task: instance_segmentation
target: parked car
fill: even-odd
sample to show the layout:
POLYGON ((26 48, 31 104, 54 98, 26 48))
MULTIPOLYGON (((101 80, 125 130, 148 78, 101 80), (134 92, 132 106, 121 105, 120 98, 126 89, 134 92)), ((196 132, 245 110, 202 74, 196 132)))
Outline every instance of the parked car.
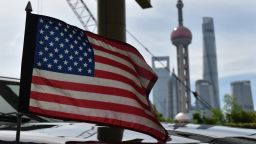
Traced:
MULTIPOLYGON (((97 129, 101 126, 93 124, 77 122, 65 121, 53 119, 32 115, 25 115, 23 118, 23 122, 21 126, 20 141, 22 143, 37 144, 41 143, 58 144, 70 144, 93 143, 101 143, 97 137, 98 132, 97 129)), ((222 144, 256 144, 256 130, 252 129, 234 128, 222 126, 205 125, 187 124, 177 123, 179 124, 162 123, 162 124, 168 132, 170 137, 167 143, 174 144, 222 144)), ((19 80, 11 78, 1 77, 0 78, 0 143, 14 143, 16 138, 17 122, 16 115, 18 98, 19 84, 19 80)), ((157 140, 150 136, 137 132, 129 130, 124 130, 122 143, 157 143, 157 140)))

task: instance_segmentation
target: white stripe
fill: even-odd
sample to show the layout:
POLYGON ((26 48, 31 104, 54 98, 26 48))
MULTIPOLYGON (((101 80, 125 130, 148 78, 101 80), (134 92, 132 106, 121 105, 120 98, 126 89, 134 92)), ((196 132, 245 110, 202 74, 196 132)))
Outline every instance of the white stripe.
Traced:
POLYGON ((138 78, 128 72, 117 67, 108 65, 101 63, 96 62, 95 64, 95 68, 96 70, 100 70, 109 72, 123 76, 131 80, 140 88, 142 87, 142 86, 138 78))
POLYGON ((110 59, 117 62, 122 64, 128 67, 134 71, 136 71, 133 65, 128 61, 120 57, 113 55, 109 53, 104 52, 96 49, 94 49, 94 54, 99 56, 104 57, 108 59, 110 59))
POLYGON ((95 85, 109 87, 118 88, 129 91, 135 95, 146 105, 148 105, 146 98, 146 97, 137 92, 133 87, 125 83, 118 81, 106 79, 97 78, 95 77, 83 76, 68 74, 53 72, 43 70, 35 69, 34 67, 33 72, 33 76, 37 76, 49 79, 60 81, 70 82, 77 83, 95 85))
MULTIPOLYGON (((133 61, 141 67, 142 67, 150 71, 151 71, 151 67, 150 69, 148 65, 145 65, 145 61, 140 57, 139 57, 136 55, 128 51, 126 51, 119 49, 104 42, 98 40, 91 37, 88 37, 89 42, 95 45, 103 47, 108 50, 119 53, 128 57, 131 57, 133 61)), ((134 47, 129 47, 132 48, 134 47)))
POLYGON ((47 110, 61 112, 79 115, 88 116, 105 118, 114 119, 127 122, 141 124, 139 125, 144 125, 145 127, 149 127, 161 132, 162 133, 164 133, 164 130, 155 123, 147 118, 136 115, 119 112, 112 111, 108 110, 102 110, 89 108, 85 108, 79 107, 63 104, 58 104, 50 102, 39 101, 34 99, 30 99, 30 106, 36 107, 47 110))

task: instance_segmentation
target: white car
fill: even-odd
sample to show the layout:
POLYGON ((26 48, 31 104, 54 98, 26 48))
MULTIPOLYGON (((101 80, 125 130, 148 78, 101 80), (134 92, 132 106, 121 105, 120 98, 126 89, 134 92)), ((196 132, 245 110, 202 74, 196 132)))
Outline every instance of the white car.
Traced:
MULTIPOLYGON (((98 140, 98 129, 100 126, 93 124, 77 122, 64 121, 46 118, 33 115, 27 115, 23 117, 23 122, 21 126, 20 143, 39 144, 39 143, 60 144, 71 144, 94 143, 103 143, 98 140)), ((233 128, 221 126, 204 125, 186 124, 179 124, 161 123, 169 133, 170 138, 166 143, 181 144, 208 144, 206 143, 215 144, 256 144, 256 130, 252 129, 233 128)), ((19 80, 5 77, 0 77, 0 140, 0 144, 15 143, 16 137, 16 112, 18 99, 17 95, 19 88, 19 80)), ((122 141, 122 143, 157 143, 157 140, 150 136, 130 130, 124 130, 122 141)))

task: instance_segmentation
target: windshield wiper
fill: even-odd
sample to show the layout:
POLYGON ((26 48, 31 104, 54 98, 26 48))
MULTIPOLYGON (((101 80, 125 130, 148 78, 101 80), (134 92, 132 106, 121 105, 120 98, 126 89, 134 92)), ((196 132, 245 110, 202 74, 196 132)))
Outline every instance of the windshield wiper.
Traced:
MULTIPOLYGON (((17 119, 16 112, 6 113, 1 113, 0 111, 0 122, 4 122, 17 123, 17 119)), ((22 123, 28 122, 32 119, 28 118, 24 117, 23 119, 22 117, 22 123)))
MULTIPOLYGON (((5 113, 1 113, 0 111, 0 122, 4 122, 17 123, 17 112, 5 113)), ((49 120, 43 118, 32 114, 23 114, 24 116, 22 118, 22 123, 24 123, 28 122, 32 120, 34 120, 38 122, 49 122, 49 120)))
POLYGON ((224 138, 218 138, 214 139, 211 143, 210 141, 210 144, 256 144, 255 140, 254 139, 250 139, 242 137, 226 137, 224 138))
POLYGON ((204 143, 208 143, 214 140, 215 138, 199 134, 191 133, 187 132, 183 132, 172 130, 168 130, 168 133, 171 135, 180 136, 178 137, 183 137, 195 140, 197 140, 204 143))

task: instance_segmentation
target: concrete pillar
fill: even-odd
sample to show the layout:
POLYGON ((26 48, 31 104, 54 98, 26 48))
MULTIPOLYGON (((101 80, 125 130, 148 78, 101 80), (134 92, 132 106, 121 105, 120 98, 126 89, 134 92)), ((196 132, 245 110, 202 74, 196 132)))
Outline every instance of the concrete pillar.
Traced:
POLYGON ((98 34, 106 37, 121 41, 125 42, 126 40, 126 31, 125 24, 126 26, 125 9, 125 0, 99 0, 98 3, 98 34))
MULTIPOLYGON (((125 16, 125 0, 98 0, 98 34, 106 37, 109 38, 121 41, 126 42, 126 32, 125 23, 126 25, 125 16)), ((118 143, 122 141, 123 133, 124 130, 119 128, 113 127, 99 127, 98 130, 98 140, 103 142, 110 143, 118 143)))

